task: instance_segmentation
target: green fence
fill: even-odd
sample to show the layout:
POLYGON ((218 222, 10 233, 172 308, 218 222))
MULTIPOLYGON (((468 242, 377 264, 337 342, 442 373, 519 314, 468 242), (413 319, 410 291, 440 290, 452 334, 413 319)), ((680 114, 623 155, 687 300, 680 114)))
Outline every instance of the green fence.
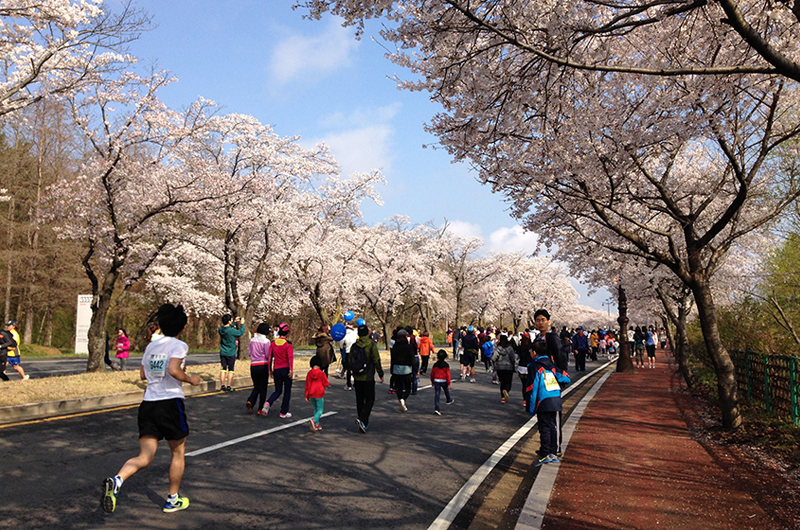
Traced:
POLYGON ((751 402, 762 403, 767 411, 790 416, 796 424, 800 424, 800 408, 798 404, 798 396, 800 389, 798 370, 800 363, 800 358, 780 355, 765 355, 757 352, 746 350, 735 350, 730 353, 736 368, 739 393, 740 397, 745 397, 751 402))

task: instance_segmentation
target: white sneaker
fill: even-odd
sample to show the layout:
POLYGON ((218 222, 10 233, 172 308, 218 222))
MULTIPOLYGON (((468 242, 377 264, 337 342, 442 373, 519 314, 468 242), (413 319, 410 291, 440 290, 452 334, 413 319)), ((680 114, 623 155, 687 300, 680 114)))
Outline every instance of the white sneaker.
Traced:
POLYGON ((441 416, 441 412, 438 410, 436 410, 434 411, 437 416, 441 416))
POLYGON ((400 406, 402 411, 405 412, 408 410, 404 399, 400 399, 400 406))
POLYGON ((286 412, 288 413, 278 415, 281 417, 279 418, 282 418, 287 419, 292 417, 292 416, 291 412, 286 412))
POLYGON ((30 379, 30 375, 26 374, 23 379, 23 380, 27 380, 30 379))
POLYGON ((475 383, 476 381, 476 379, 472 378, 471 380, 470 378, 470 383, 475 383))

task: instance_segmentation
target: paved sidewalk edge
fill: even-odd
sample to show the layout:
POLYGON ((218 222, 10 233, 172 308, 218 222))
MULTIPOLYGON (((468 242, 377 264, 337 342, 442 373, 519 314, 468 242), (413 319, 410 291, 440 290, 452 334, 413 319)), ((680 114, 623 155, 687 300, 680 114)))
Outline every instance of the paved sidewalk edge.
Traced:
MULTIPOLYGON (((560 468, 560 464, 553 465, 543 465, 540 470, 531 489, 518 519, 515 530, 540 530, 549 500, 560 468)), ((585 410, 600 388, 616 369, 611 369, 598 380, 584 397, 576 406, 562 430, 562 453, 566 454, 568 445, 576 426, 585 410)))

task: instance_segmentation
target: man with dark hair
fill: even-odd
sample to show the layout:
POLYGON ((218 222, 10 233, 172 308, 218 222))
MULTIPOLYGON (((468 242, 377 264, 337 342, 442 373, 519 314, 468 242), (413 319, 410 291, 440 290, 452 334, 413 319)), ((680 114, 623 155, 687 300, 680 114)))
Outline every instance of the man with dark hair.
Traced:
POLYGON ((9 349, 16 348, 17 344, 10 332, 6 330, 0 329, 0 380, 9 381, 9 379, 5 372, 7 362, 7 358, 9 349))
POLYGON ((153 461, 159 441, 163 438, 167 440, 173 456, 169 470, 169 495, 162 510, 168 513, 186 509, 189 505, 189 499, 178 494, 184 471, 185 459, 185 441, 189 433, 184 402, 183 381, 195 386, 201 383, 200 375, 188 375, 185 371, 185 360, 189 345, 177 339, 187 322, 187 317, 181 305, 163 304, 158 311, 158 319, 165 338, 147 345, 140 368, 140 378, 147 381, 144 398, 139 408, 138 417, 140 451, 139 456, 127 460, 116 476, 104 479, 101 501, 102 509, 109 514, 115 510, 118 493, 123 482, 140 470, 149 466, 153 461))
POLYGON ((580 326, 577 333, 572 338, 572 346, 576 361, 576 373, 586 373, 586 358, 589 351, 589 339, 585 332, 585 327, 580 326))
MULTIPOLYGON (((369 336, 369 328, 364 325, 357 327, 358 338, 352 348, 363 348, 369 360, 366 372, 353 374, 353 385, 356 397, 357 413, 356 425, 362 433, 366 433, 369 423, 369 419, 375 399, 375 372, 380 378, 380 382, 383 383, 384 377, 379 351, 377 345, 369 336)), ((353 354, 348 357, 352 361, 353 354)))

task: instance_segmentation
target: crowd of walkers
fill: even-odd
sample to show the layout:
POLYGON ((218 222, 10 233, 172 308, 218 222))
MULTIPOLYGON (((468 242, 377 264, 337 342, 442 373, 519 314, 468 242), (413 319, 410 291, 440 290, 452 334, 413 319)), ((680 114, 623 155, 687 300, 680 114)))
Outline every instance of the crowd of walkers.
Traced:
MULTIPOLYGON (((515 333, 493 327, 477 328, 470 326, 448 330, 447 341, 452 344, 452 357, 460 363, 460 381, 476 383, 476 365, 482 365, 499 389, 501 405, 510 403, 515 372, 520 381, 522 405, 531 416, 537 415, 541 444, 536 465, 558 462, 561 456, 561 390, 571 382, 568 373, 569 353, 573 355, 576 373, 584 373, 587 356, 593 360, 602 355, 615 356, 619 340, 613 331, 562 328, 559 334, 552 325, 548 311, 540 308, 534 315, 534 328, 515 333)), ((166 437, 172 454, 169 476, 169 494, 162 511, 173 512, 188 508, 189 500, 178 493, 183 474, 185 441, 189 431, 184 405, 183 381, 197 386, 201 378, 185 372, 185 358, 189 347, 177 338, 186 325, 187 317, 182 307, 165 304, 158 310, 159 330, 145 350, 140 368, 140 377, 147 382, 147 389, 138 414, 140 454, 126 462, 117 474, 104 480, 101 506, 107 513, 115 510, 119 490, 124 481, 153 461, 159 440, 166 437)), ((329 370, 335 361, 337 341, 342 365, 338 376, 345 379, 345 389, 355 391, 357 429, 366 435, 375 398, 376 379, 384 383, 384 373, 375 332, 360 322, 357 327, 348 324, 344 336, 335 342, 328 326, 322 326, 314 336, 316 351, 310 361, 303 394, 314 410, 309 426, 314 433, 320 431, 326 390, 330 385, 329 370)), ((407 326, 394 329, 390 342, 389 393, 396 395, 400 412, 408 412, 408 397, 418 394, 420 378, 429 375, 434 392, 434 414, 441 415, 441 393, 447 405, 453 404, 451 370, 447 362, 448 352, 442 349, 436 351, 429 332, 407 326), (429 363, 431 355, 436 355, 436 363, 429 363)), ((249 343, 250 369, 253 387, 245 405, 246 412, 266 416, 276 401, 281 397, 280 418, 292 418, 290 407, 294 365, 294 352, 288 324, 281 324, 274 330, 266 323, 260 323, 249 343), (275 391, 266 398, 270 376, 275 384, 275 391)), ((219 329, 221 366, 220 383, 223 391, 231 391, 237 340, 245 331, 240 319, 225 314, 219 329)), ((639 363, 646 350, 651 368, 655 366, 655 349, 660 337, 652 327, 648 329, 631 328, 622 339, 629 341, 639 363)), ((124 359, 119 352, 127 353, 127 334, 120 329, 117 344, 117 359, 124 359)))

